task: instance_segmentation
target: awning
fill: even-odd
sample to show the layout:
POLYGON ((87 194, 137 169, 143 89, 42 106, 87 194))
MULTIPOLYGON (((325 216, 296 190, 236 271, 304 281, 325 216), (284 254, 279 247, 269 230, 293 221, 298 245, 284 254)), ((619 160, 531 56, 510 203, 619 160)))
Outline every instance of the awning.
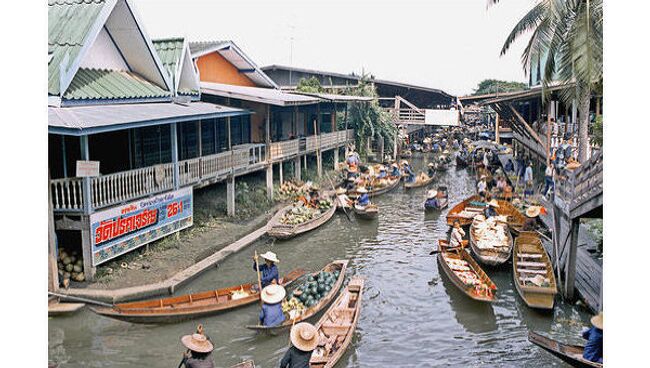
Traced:
MULTIPOLYGON (((526 99, 541 97, 542 93, 542 87, 540 86, 525 90, 519 91, 506 94, 502 94, 498 97, 484 100, 478 103, 482 106, 490 105, 498 103, 509 102, 526 99)), ((570 84, 560 84, 552 85, 547 87, 545 92, 549 93, 556 91, 573 87, 575 85, 572 83, 570 84)))
POLYGON ((295 91, 291 91, 292 94, 302 95, 314 97, 333 102, 341 102, 364 101, 371 101, 376 98, 363 96, 343 95, 323 93, 312 93, 295 91))
POLYGON ((319 98, 295 94, 287 93, 277 89, 253 87, 249 87, 207 82, 201 82, 201 91, 203 94, 210 95, 233 98, 243 100, 257 102, 279 106, 293 106, 313 104, 320 102, 319 98))
POLYGON ((48 107, 48 133, 78 136, 149 126, 191 121, 202 119, 217 118, 250 114, 251 111, 203 102, 193 102, 184 104, 168 102, 166 103, 153 103, 110 105, 76 106, 72 107, 48 107))

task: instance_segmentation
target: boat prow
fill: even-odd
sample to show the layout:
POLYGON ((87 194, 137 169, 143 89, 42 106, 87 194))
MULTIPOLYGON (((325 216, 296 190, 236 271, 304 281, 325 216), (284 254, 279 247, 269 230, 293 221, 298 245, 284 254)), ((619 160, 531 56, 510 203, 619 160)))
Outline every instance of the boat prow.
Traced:
POLYGON ((534 332, 530 331, 528 337, 529 341, 554 355, 560 359, 574 367, 582 367, 586 368, 593 367, 602 368, 603 364, 587 360, 583 358, 584 346, 565 344, 558 341, 534 332))

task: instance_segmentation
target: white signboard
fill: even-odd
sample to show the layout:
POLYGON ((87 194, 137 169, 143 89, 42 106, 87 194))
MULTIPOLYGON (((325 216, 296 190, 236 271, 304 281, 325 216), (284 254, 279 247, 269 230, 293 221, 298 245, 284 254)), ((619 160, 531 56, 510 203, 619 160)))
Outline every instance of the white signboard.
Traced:
POLYGON ((76 177, 95 177, 99 176, 99 171, 100 161, 85 161, 77 160, 76 163, 76 177))
POLYGON ((425 125, 450 126, 460 126, 459 111, 454 109, 452 110, 426 109, 425 112, 425 125))

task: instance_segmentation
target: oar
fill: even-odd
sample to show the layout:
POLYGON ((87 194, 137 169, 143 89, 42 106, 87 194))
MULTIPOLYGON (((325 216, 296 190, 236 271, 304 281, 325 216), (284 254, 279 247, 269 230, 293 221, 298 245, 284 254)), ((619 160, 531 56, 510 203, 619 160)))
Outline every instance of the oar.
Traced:
POLYGON ((260 305, 263 306, 263 302, 261 297, 262 293, 262 288, 260 272, 259 267, 258 255, 256 251, 255 251, 254 255, 255 265, 256 263, 257 278, 260 296, 260 305))
MULTIPOLYGON (((325 175, 326 177, 329 181, 331 185, 333 190, 336 192, 336 189, 332 180, 327 172, 325 172, 325 175)), ((348 213, 345 208, 345 206, 342 202, 341 204, 341 208, 342 208, 344 213, 349 221, 352 222, 352 221, 348 213)), ((336 201, 338 201, 338 195, 337 197, 335 192, 334 196, 335 194, 336 201)))
POLYGON ((48 295, 59 297, 59 298, 64 299, 81 302, 89 304, 92 304, 109 308, 113 308, 115 306, 112 304, 110 304, 90 299, 88 299, 80 297, 71 296, 52 292, 48 292, 48 295))

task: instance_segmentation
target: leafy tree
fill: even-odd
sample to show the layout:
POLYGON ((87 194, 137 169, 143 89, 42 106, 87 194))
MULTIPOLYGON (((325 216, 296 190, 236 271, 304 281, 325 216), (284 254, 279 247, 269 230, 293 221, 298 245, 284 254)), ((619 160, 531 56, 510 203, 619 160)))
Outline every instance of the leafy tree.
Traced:
POLYGON ((346 90, 345 94, 349 95, 369 97, 373 97, 372 101, 354 101, 349 104, 348 115, 348 127, 355 129, 355 143, 360 156, 367 157, 367 148, 366 143, 368 138, 375 139, 379 139, 383 137, 385 149, 390 150, 393 146, 397 130, 392 114, 384 110, 379 104, 377 99, 378 95, 375 86, 371 81, 367 74, 364 74, 356 87, 351 87, 346 90))
POLYGON ((596 117, 592 132, 591 141, 592 143, 601 147, 603 146, 603 119, 602 115, 596 117))
POLYGON ((485 79, 479 83, 473 94, 476 95, 488 94, 506 92, 513 92, 527 89, 527 85, 525 83, 512 81, 505 81, 493 79, 485 79))
MULTIPOLYGON (((536 0, 536 4, 515 26, 504 43, 500 54, 505 54, 514 41, 525 34, 532 33, 522 56, 525 69, 533 58, 538 58, 546 64, 542 74, 543 98, 547 97, 544 91, 552 82, 559 82, 563 84, 570 84, 571 88, 562 89, 560 96, 567 104, 577 100, 578 111, 580 116, 578 133, 579 149, 579 161, 583 162, 587 159, 589 140, 588 132, 590 99, 593 91, 602 88, 603 51, 602 37, 603 15, 602 0, 536 0)), ((500 0, 487 0, 493 5, 500 0)))
POLYGON ((319 93, 324 91, 321 85, 319 80, 315 77, 310 77, 309 79, 301 78, 298 82, 296 90, 300 92, 313 93, 319 93))

